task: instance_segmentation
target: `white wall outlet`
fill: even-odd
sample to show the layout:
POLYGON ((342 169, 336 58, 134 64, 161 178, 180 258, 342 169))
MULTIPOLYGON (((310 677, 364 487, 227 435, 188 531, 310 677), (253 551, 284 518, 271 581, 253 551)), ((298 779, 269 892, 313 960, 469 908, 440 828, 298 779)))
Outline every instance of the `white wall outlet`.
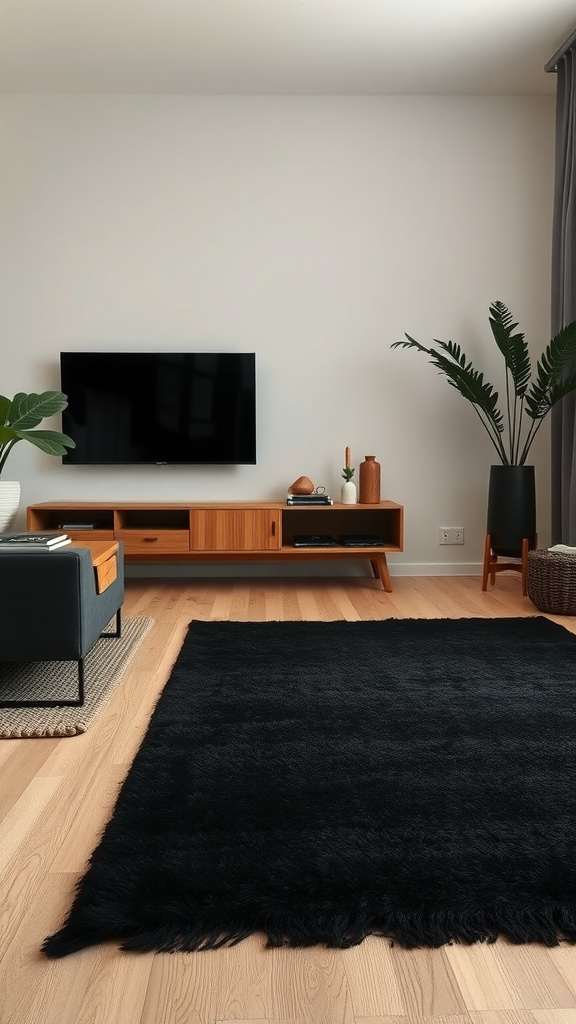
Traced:
POLYGON ((457 545, 464 544, 464 527, 439 527, 439 545, 457 545))

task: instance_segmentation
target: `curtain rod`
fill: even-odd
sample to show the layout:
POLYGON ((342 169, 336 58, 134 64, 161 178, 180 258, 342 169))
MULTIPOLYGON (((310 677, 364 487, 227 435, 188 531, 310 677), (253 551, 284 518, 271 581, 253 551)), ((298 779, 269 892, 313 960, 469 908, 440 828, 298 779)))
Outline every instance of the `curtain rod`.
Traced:
POLYGON ((576 42, 576 28, 567 40, 562 45, 554 55, 547 63, 544 69, 546 73, 556 73, 559 61, 563 58, 576 42))

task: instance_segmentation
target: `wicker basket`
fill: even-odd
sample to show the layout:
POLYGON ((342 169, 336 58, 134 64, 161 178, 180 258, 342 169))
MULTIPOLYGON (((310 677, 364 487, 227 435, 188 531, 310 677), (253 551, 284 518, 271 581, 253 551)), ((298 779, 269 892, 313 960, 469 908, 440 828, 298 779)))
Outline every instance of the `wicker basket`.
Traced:
POLYGON ((576 615, 576 554, 539 549, 529 551, 527 563, 527 590, 528 596, 538 609, 547 613, 559 615, 576 615))

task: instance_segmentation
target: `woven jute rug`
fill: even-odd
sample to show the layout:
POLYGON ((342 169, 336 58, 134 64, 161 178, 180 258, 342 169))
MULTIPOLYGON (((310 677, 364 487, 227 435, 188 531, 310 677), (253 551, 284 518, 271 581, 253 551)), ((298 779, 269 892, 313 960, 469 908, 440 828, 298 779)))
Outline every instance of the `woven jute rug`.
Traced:
MULTIPOLYGON (((85 704, 81 707, 50 707, 0 708, 0 739, 58 737, 72 736, 85 732, 107 702, 133 656, 153 623, 151 618, 123 619, 121 638, 99 639, 85 659, 85 704)), ((74 698, 77 694, 77 662, 33 662, 29 663, 0 663, 0 699, 6 700, 74 698)))

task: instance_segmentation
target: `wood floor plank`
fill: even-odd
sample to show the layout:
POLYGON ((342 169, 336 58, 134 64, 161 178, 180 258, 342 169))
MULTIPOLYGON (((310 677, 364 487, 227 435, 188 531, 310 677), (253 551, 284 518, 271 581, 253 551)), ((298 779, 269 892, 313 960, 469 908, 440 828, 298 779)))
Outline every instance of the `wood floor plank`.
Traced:
POLYGON ((310 584, 310 580, 295 580, 294 583, 302 619, 306 621, 317 621, 319 617, 318 608, 314 594, 314 589, 310 584))
POLYGON ((303 616, 300 608, 298 590, 289 582, 283 581, 281 593, 282 611, 284 619, 291 621, 298 621, 302 620, 303 616))
POLYGON ((559 1002, 557 1006, 568 1005, 576 1007, 576 951, 574 946, 566 944, 560 944, 559 946, 552 948, 546 950, 546 959, 549 959, 554 966, 555 970, 559 972, 567 985, 572 995, 572 999, 570 1003, 566 1004, 559 1002))
POLYGON ((146 957, 152 964, 140 1024, 214 1024, 216 1017, 216 1006, 222 986, 220 981, 222 960, 219 951, 204 951, 197 954, 177 953, 146 957))
POLYGON ((273 987, 275 1003, 275 1019, 296 1021, 301 1024, 354 1024, 353 1010, 342 953, 336 950, 328 950, 318 946, 302 949, 281 948, 269 950, 273 963, 273 987))
POLYGON ((137 953, 122 953, 107 944, 98 948, 95 952, 92 972, 77 1011, 76 1024, 106 1024, 116 1020, 125 1024, 140 1024, 146 999, 148 985, 153 963, 153 957, 144 957, 137 953))
POLYGON ((220 620, 226 620, 232 618, 231 613, 234 595, 234 585, 223 581, 219 589, 216 593, 211 612, 211 619, 220 620))
POLYGON ((576 1009, 553 1009, 545 1010, 542 1009, 538 1010, 534 1010, 533 1014, 536 1024, 576 1024, 576 1009))
POLYGON ((411 1014, 407 1016, 400 1016, 388 1015, 373 1017, 357 1017, 354 1024, 471 1024, 471 1018, 467 1015, 455 1015, 425 1016, 411 1014))
POLYGON ((361 617, 354 604, 350 598, 345 587, 341 585, 327 588, 327 594, 333 602, 339 613, 338 617, 347 621, 359 621, 361 617))
POLYGON ((535 1015, 531 1011, 525 1010, 493 1010, 475 1013, 477 1012, 470 1013, 472 1024, 537 1024, 535 1015))
MULTIPOLYGON (((535 945, 517 947, 505 942, 409 951, 374 937, 351 950, 301 949, 266 950, 257 936, 232 949, 189 954, 129 955, 119 952, 114 944, 90 949, 58 961, 48 961, 38 953, 43 938, 59 927, 69 907, 78 875, 114 805, 119 786, 141 742, 155 704, 169 676, 190 622, 196 619, 384 619, 388 617, 502 617, 539 614, 529 600, 521 595, 518 574, 500 574, 494 587, 483 594, 478 577, 396 578, 392 595, 370 578, 331 579, 314 578, 234 580, 139 579, 127 580, 125 615, 151 616, 155 623, 105 710, 84 735, 56 740, 0 740, 0 809, 4 810, 0 839, 2 921, 0 929, 0 1021, 7 1024, 180 1024, 253 1023, 280 1024, 576 1024, 576 948, 565 944, 549 950, 535 945)), ((576 633, 576 617, 551 617, 576 633)))
POLYGON ((261 581, 256 581, 250 588, 248 610, 248 617, 249 621, 264 621, 266 618, 266 594, 265 583, 258 585, 261 581))
POLYGON ((268 621, 284 621, 285 614, 287 618, 287 611, 284 606, 282 600, 282 592, 276 580, 273 584, 267 587, 265 599, 265 619, 268 621))
POLYGON ((576 1007, 576 1000, 573 988, 566 982, 562 972, 547 948, 536 944, 519 945, 503 942, 498 944, 497 950, 503 969, 512 978, 522 1006, 532 1009, 543 1008, 569 1008, 576 1007))
POLYGON ((522 986, 515 968, 514 960, 507 953, 503 953, 504 941, 491 944, 479 943, 469 946, 457 944, 445 948, 445 954, 451 965, 458 984, 463 996, 466 1009, 470 1011, 506 1010, 523 1009, 522 986))
POLYGON ((25 740, 8 740, 4 742, 0 741, 0 774, 2 781, 2 785, 0 789, 0 823, 36 775, 40 774, 43 767, 58 743, 58 739, 47 738, 35 741, 32 745, 25 740), (18 746, 23 743, 27 743, 27 750, 24 757, 18 746))
POLYGON ((265 945, 265 938, 261 935, 254 935, 236 946, 223 950, 223 955, 220 959, 220 983, 217 1004, 217 1019, 258 1019, 267 1020, 273 1018, 275 1013, 274 988, 277 980, 274 969, 274 961, 265 945))
POLYGON ((399 1016, 405 1015, 407 1007, 401 985, 401 972, 396 969, 398 954, 396 947, 392 947, 389 942, 374 936, 368 936, 360 946, 356 946, 343 952, 343 961, 348 981, 355 1018, 368 1018, 382 1015, 399 1016))
POLYGON ((51 803, 63 782, 63 778, 33 778, 23 793, 14 803, 4 820, 2 831, 2 842, 0 846, 0 872, 4 879, 8 876, 11 863, 20 859, 25 842, 32 836, 34 842, 38 829, 38 823, 47 805, 51 803))
MULTIPOLYGON (((86 870, 91 853, 98 842, 110 817, 111 808, 115 805, 126 774, 126 766, 112 763, 103 767, 99 778, 84 778, 79 785, 67 786, 66 799, 69 816, 65 833, 52 862, 50 873, 79 873, 86 870), (90 822, 87 828, 82 811, 85 807, 90 807, 90 822)), ((56 813, 62 810, 54 808, 56 813)))
POLYGON ((62 780, 58 779, 36 780, 16 804, 3 824, 0 851, 2 862, 0 866, 0 909, 1 917, 0 940, 0 964, 13 943, 22 923, 35 905, 38 895, 38 889, 45 883, 52 859, 57 849, 60 835, 59 824, 57 820, 51 825, 52 811, 55 799, 59 796, 62 780))
POLYGON ((2 930, 2 951, 0 977, 0 1020, 5 1024, 55 1024, 60 1020, 76 1024, 78 1009, 91 974, 95 954, 93 950, 86 950, 64 961, 49 961, 40 954, 41 943, 52 928, 53 923, 76 880, 66 876, 49 876, 35 888, 35 898, 22 903, 20 916, 15 929, 7 934, 2 930))
POLYGON ((424 1017, 444 1016, 457 1016, 465 1013, 467 1009, 460 985, 444 948, 436 949, 419 949, 407 951, 395 946, 394 968, 398 978, 403 1002, 407 1012, 414 1016, 420 1015, 424 1017))

